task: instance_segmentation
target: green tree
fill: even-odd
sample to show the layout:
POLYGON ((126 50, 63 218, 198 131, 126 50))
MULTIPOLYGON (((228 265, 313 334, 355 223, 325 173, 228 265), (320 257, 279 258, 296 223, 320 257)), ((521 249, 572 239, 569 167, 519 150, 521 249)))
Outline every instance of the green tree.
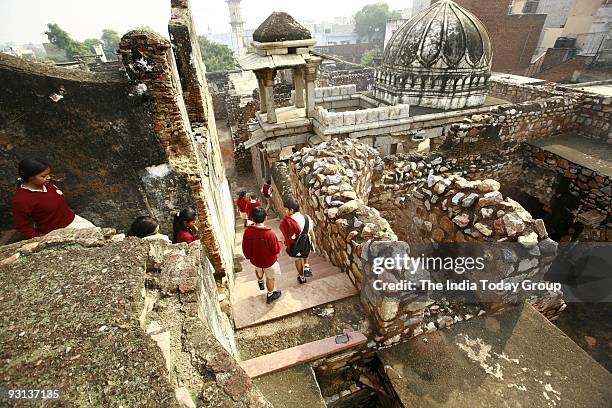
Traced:
POLYGON ((104 29, 102 32, 101 41, 103 48, 104 52, 106 56, 109 61, 117 61, 117 51, 119 47, 120 37, 118 32, 110 29, 104 29))
POLYGON ((203 61, 208 71, 223 71, 236 69, 236 65, 233 58, 233 52, 228 46, 209 41, 205 36, 198 36, 198 41, 203 61))
POLYGON ((45 33, 50 43, 54 45, 58 48, 65 51, 66 55, 69 59, 74 59, 75 56, 78 56, 91 54, 91 51, 88 51, 88 46, 72 39, 68 33, 59 27, 59 25, 52 23, 47 24, 48 29, 45 33))
POLYGON ((384 39, 386 24, 387 19, 396 19, 401 18, 401 14, 397 11, 390 11, 388 4, 381 2, 378 3, 370 4, 365 6, 354 15, 355 25, 355 31, 362 39, 366 38, 369 43, 375 40, 381 41, 380 40, 384 39))
POLYGON ((374 64, 374 58, 379 54, 379 50, 377 49, 374 49, 366 51, 362 54, 361 60, 361 64, 367 66, 373 66, 374 64))

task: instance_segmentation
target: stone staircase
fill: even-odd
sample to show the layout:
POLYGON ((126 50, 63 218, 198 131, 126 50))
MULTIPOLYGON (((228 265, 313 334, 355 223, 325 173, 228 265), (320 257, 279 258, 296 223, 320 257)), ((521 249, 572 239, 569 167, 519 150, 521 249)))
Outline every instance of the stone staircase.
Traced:
MULTIPOLYGON (((312 254, 309 261, 313 274, 306 284, 298 283, 294 262, 285 252, 284 247, 279 260, 282 276, 276 280, 277 290, 282 290, 282 297, 270 305, 266 304, 266 291, 259 290, 253 267, 247 259, 241 262, 242 270, 235 275, 231 300, 238 348, 243 359, 241 365, 258 386, 264 395, 276 406, 299 406, 305 403, 313 407, 326 407, 314 373, 308 362, 348 351, 367 342, 367 337, 355 328, 356 320, 361 316, 358 293, 346 274, 317 254, 312 254), (324 312, 335 309, 338 316, 328 317, 324 312), (355 311, 353 320, 346 318, 346 310, 355 311)), ((283 238, 279 228, 279 219, 266 220, 266 225, 273 229, 282 243, 283 238)), ((236 254, 242 254, 241 245, 244 228, 240 224, 236 232, 236 254)))

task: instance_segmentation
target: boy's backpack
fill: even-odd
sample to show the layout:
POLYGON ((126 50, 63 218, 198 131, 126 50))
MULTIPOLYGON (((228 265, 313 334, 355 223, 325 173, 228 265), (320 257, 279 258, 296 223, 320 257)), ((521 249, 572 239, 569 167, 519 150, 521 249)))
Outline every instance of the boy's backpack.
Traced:
POLYGON ((309 217, 305 215, 305 223, 304 227, 302 231, 293 243, 293 244, 289 253, 290 257, 302 258, 306 258, 309 256, 311 249, 311 245, 310 240, 308 235, 309 229, 309 217))

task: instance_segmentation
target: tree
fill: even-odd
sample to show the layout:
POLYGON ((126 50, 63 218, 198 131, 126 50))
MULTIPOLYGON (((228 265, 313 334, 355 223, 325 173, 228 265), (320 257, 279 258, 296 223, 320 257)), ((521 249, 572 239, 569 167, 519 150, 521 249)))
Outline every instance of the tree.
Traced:
POLYGON ((205 36, 198 36, 198 41, 203 61, 208 71, 223 71, 236 69, 236 65, 233 58, 233 52, 228 46, 209 41, 205 36))
POLYGON ((388 4, 380 2, 381 3, 370 4, 365 6, 354 15, 355 25, 355 32, 362 38, 367 38, 367 41, 378 40, 384 39, 387 19, 397 19, 401 18, 401 14, 397 11, 390 12, 388 4))
POLYGON ((54 45, 58 48, 64 51, 69 59, 74 59, 75 56, 89 55, 91 53, 86 45, 72 39, 68 33, 62 29, 57 24, 49 23, 47 25, 48 29, 45 33, 50 43, 54 45))
POLYGON ((120 37, 118 32, 110 29, 104 29, 102 32, 101 41, 105 55, 109 61, 117 61, 117 51, 119 47, 120 37))
POLYGON ((379 50, 377 49, 374 49, 366 51, 362 54, 361 60, 361 64, 367 66, 373 66, 374 64, 374 58, 379 54, 379 50))

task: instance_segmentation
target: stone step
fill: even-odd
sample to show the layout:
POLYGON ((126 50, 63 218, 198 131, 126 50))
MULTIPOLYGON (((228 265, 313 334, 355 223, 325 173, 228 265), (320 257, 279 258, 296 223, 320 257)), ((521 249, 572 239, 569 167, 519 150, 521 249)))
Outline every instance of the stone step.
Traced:
POLYGON ((342 352, 356 346, 366 343, 367 339, 361 332, 357 331, 346 332, 344 336, 334 336, 308 343, 251 359, 242 362, 241 366, 251 378, 257 378, 272 373, 312 361, 316 360, 323 357, 342 352))
MULTIPOLYGON (((333 274, 334 273, 341 273, 340 269, 327 262, 319 261, 321 262, 311 262, 310 265, 313 276, 308 281, 333 274)), ((235 274, 235 285, 251 282, 256 282, 257 279, 253 267, 251 266, 239 273, 235 274)), ((287 264, 280 263, 281 267, 281 277, 279 281, 277 278, 277 282, 290 278, 297 281, 297 276, 298 274, 293 263, 287 264)))
MULTIPOLYGON (((282 273, 285 274, 285 273, 290 274, 292 273, 297 274, 295 266, 294 260, 289 257, 285 255, 281 255, 278 260, 282 273)), ((318 256, 314 256, 309 259, 309 264, 313 273, 325 266, 330 266, 331 264, 323 258, 318 256)), ((247 259, 241 263, 242 271, 235 274, 236 278, 245 276, 252 277, 255 279, 254 274, 254 268, 247 259)))
POLYGON ((357 291, 346 274, 338 273, 320 279, 314 280, 306 284, 288 288, 283 293, 281 298, 271 304, 266 304, 266 291, 259 291, 260 295, 240 299, 240 294, 232 296, 232 309, 234 313, 234 322, 237 330, 280 318, 323 304, 332 302, 352 296, 357 295, 357 291))
MULTIPOLYGON (((326 277, 341 273, 339 269, 330 265, 328 265, 313 272, 313 276, 307 279, 307 283, 301 285, 297 280, 297 272, 294 271, 287 273, 283 271, 280 278, 277 278, 275 284, 277 290, 281 290, 284 292, 290 288, 308 285, 326 277)), ((235 280, 234 301, 260 295, 265 292, 260 290, 253 272, 250 276, 241 276, 235 280)))
POLYGON ((257 387, 270 403, 275 407, 294 407, 317 408, 326 408, 326 406, 313 370, 308 364, 302 364, 255 379, 254 382, 257 387))

